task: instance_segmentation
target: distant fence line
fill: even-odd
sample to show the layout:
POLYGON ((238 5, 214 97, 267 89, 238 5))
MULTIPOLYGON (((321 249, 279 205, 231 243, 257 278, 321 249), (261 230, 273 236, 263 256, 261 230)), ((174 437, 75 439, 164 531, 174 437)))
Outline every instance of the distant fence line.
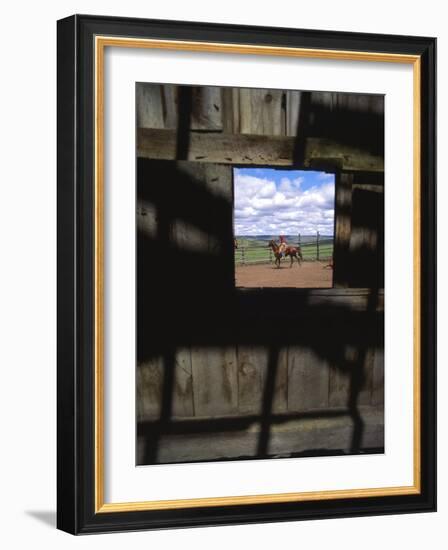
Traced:
MULTIPOLYGON (((235 250, 235 265, 245 265, 269 263, 273 263, 275 259, 274 254, 268 244, 270 239, 253 239, 244 236, 236 238, 238 246, 235 250)), ((334 236, 320 235, 317 231, 316 235, 297 235, 293 240, 290 236, 286 243, 291 246, 300 246, 304 261, 321 261, 330 260, 333 255, 334 236)), ((278 239, 273 239, 278 243, 278 239)))

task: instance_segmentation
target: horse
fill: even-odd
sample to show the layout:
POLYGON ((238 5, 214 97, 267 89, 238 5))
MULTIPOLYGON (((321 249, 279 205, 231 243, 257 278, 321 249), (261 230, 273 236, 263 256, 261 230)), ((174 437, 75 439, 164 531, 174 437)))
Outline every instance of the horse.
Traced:
MULTIPOLYGON (((296 258, 299 265, 301 265, 303 258, 300 247, 295 247, 287 245, 284 251, 285 257, 290 256, 291 261, 290 264, 290 269, 293 264, 293 259, 296 258)), ((271 248, 275 257, 275 265, 280 269, 280 263, 282 254, 279 250, 279 246, 274 240, 270 240, 268 246, 270 248, 271 248)))

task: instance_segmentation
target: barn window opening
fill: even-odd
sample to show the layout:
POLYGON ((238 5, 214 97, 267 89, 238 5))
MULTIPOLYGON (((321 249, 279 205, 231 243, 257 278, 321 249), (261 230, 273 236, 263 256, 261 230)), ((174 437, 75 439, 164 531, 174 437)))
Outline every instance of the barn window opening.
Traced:
POLYGON ((335 213, 335 175, 327 172, 269 168, 233 168, 234 209, 233 214, 235 287, 253 287, 328 288, 333 287, 333 260, 335 213))

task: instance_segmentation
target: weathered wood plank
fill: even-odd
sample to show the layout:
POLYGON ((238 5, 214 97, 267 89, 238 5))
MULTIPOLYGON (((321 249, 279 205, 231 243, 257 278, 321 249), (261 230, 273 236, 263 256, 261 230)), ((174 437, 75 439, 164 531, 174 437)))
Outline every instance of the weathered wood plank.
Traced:
MULTIPOLYGON (((174 388, 171 409, 172 416, 202 416, 234 413, 237 407, 236 350, 225 350, 183 349, 177 351, 175 359, 174 388)), ((214 215, 213 208, 208 213, 210 220, 210 225, 207 231, 180 217, 172 222, 169 231, 171 242, 180 248, 204 253, 213 252, 213 254, 222 256, 222 243, 217 241, 217 235, 222 234, 213 227, 222 218, 214 215)), ((176 171, 194 180, 196 186, 202 186, 215 196, 227 198, 231 209, 232 184, 231 167, 178 161, 176 165, 176 171)), ((138 208, 140 218, 146 207, 143 203, 138 208)), ((145 224, 147 216, 143 216, 141 224, 145 224)), ((229 262, 229 269, 233 269, 233 262, 229 262)), ((231 234, 231 228, 224 235, 231 234)), ((227 222, 231 225, 231 215, 227 222)), ((159 393, 164 389, 158 388, 159 393)))
POLYGON ((239 88, 232 88, 233 108, 233 133, 240 133, 240 97, 239 88))
MULTIPOLYGON (((174 245, 181 249, 206 253, 209 249, 209 234, 191 223, 179 217, 172 222, 171 233, 171 239, 174 245)), ((176 161, 176 167, 177 171, 193 179, 199 185, 205 185, 205 164, 185 162, 186 161, 176 161)))
POLYGON ((301 92, 299 91, 288 90, 286 93, 286 136, 297 136, 300 113, 301 99, 301 92))
POLYGON ((360 351, 360 363, 359 367, 363 369, 362 386, 359 393, 358 400, 358 405, 370 405, 372 400, 373 376, 374 350, 370 348, 366 349, 360 351))
POLYGON ((175 359, 175 367, 173 387, 164 389, 166 363, 161 355, 138 365, 136 375, 137 407, 137 417, 139 421, 156 419, 160 417, 162 397, 166 391, 168 400, 171 404, 170 411, 166 411, 170 417, 194 417, 191 357, 191 351, 187 348, 176 350, 175 359))
POLYGON ((263 392, 268 364, 268 353, 266 349, 257 347, 241 346, 238 350, 238 409, 240 413, 246 413, 261 414, 262 410, 263 396, 263 392))
POLYGON ((376 288, 384 286, 384 199, 383 193, 379 193, 366 188, 353 188, 352 197, 351 233, 350 239, 349 252, 350 271, 348 280, 350 286, 363 286, 376 288))
POLYGON ((252 121, 251 104, 252 93, 252 89, 238 89, 239 99, 238 106, 239 110, 240 132, 244 134, 254 134, 253 129, 255 125, 252 121))
POLYGON ((228 217, 224 218, 213 211, 213 208, 210 212, 211 222, 211 233, 209 237, 209 250, 210 254, 220 256, 223 263, 223 270, 227 270, 229 278, 232 278, 233 268, 233 247, 228 237, 233 234, 232 220, 233 194, 233 185, 232 168, 227 165, 209 163, 204 165, 205 186, 211 194, 227 201, 228 217))
MULTIPOLYGON (((208 192, 215 197, 224 198, 229 204, 229 208, 231 208, 233 192, 232 185, 232 168, 228 165, 223 165, 202 163, 185 161, 176 161, 176 171, 180 174, 187 176, 195 181, 195 185, 201 186, 208 192)), ((213 219, 213 212, 208 210, 211 219, 213 219)), ((188 204, 184 206, 188 209, 188 204)))
POLYGON ((211 417, 225 415, 238 414, 237 364, 236 348, 213 348, 193 347, 191 351, 195 416, 206 416, 211 417))
POLYGON ((209 235, 192 224, 181 219, 177 219, 172 222, 171 235, 171 242, 177 247, 183 250, 206 253, 209 251, 209 235))
POLYGON ((240 89, 240 108, 239 112, 240 126, 240 130, 242 134, 253 134, 260 135, 279 136, 284 134, 284 124, 282 114, 282 103, 283 91, 270 89, 240 89))
POLYGON ((232 183, 232 169, 229 165, 213 164, 204 164, 205 169, 204 174, 206 187, 214 196, 218 196, 225 199, 230 203, 232 203, 233 192, 232 183))
POLYGON ((161 409, 161 401, 163 382, 163 361, 161 356, 159 356, 137 365, 136 376, 136 387, 137 417, 138 421, 152 419, 156 419, 160 417, 161 409))
MULTIPOLYGON (((294 138, 273 137, 268 140, 262 136, 223 134, 215 133, 191 132, 189 136, 189 148, 187 160, 205 163, 248 164, 292 165, 294 138)), ((155 159, 176 160, 176 132, 171 130, 138 129, 137 155, 146 158, 155 159)))
POLYGON ((355 392, 356 396, 356 405, 369 405, 371 402, 372 391, 373 363, 373 356, 370 350, 363 347, 351 346, 346 346, 344 356, 341 360, 340 364, 334 366, 330 373, 329 396, 329 406, 342 407, 348 406, 351 391, 355 392))
POLYGON ((283 349, 278 353, 276 365, 269 365, 269 351, 266 347, 240 346, 237 351, 238 361, 238 386, 239 412, 245 414, 262 414, 269 368, 275 368, 275 377, 272 401, 270 408, 270 413, 278 413, 286 411, 287 407, 287 387, 288 381, 287 372, 287 349, 283 349))
POLYGON ((165 128, 163 106, 163 99, 162 86, 158 84, 141 83, 137 83, 136 88, 136 109, 137 127, 146 128, 165 128))
POLYGON ((325 106, 330 110, 334 110, 365 113, 371 113, 381 115, 384 113, 384 96, 372 94, 364 94, 329 92, 312 92, 311 96, 312 106, 325 106))
MULTIPOLYGON (((196 251, 209 252, 214 255, 225 253, 223 243, 228 241, 228 236, 232 234, 232 216, 227 217, 228 227, 217 227, 218 220, 222 220, 224 216, 215 216, 212 206, 208 211, 209 221, 209 234, 182 219, 176 219, 172 225, 172 240, 179 247, 196 251), (224 239, 220 240, 218 235, 223 235, 224 239)), ((176 166, 179 171, 194 179, 198 185, 202 185, 211 195, 228 200, 229 215, 231 213, 233 192, 232 185, 232 170, 230 166, 223 165, 177 161, 176 166)), ((233 264, 233 258, 227 259, 233 264)))
POLYGON ((223 88, 222 102, 223 106, 223 131, 227 133, 238 134, 240 133, 240 88, 223 88))
POLYGON ((222 116, 223 132, 232 134, 235 133, 239 133, 239 88, 221 88, 222 116))
POLYGON ((164 113, 165 115, 165 128, 170 129, 174 129, 177 127, 178 119, 177 86, 169 84, 165 84, 163 87, 164 113))
POLYGON ((279 413, 287 411, 288 405, 288 356, 289 352, 287 346, 279 350, 274 393, 273 406, 272 408, 274 413, 279 413))
POLYGON ((352 188, 353 178, 351 174, 341 174, 335 190, 335 228, 334 251, 334 272, 333 281, 335 287, 347 287, 349 283, 349 252, 351 233, 352 211, 352 188))
POLYGON ((313 106, 319 105, 320 106, 326 106, 329 111, 333 110, 335 104, 337 93, 331 92, 317 92, 315 91, 310 93, 311 102, 309 103, 313 106))
POLYGON ((193 389, 193 380, 191 358, 191 352, 189 348, 183 348, 176 351, 175 362, 174 393, 173 392, 172 413, 173 417, 190 417, 194 416, 193 389))
POLYGON ((311 349, 303 347, 290 346, 288 350, 288 411, 302 411, 312 409, 324 408, 328 406, 329 392, 329 369, 328 364, 325 360, 318 357, 311 349))
POLYGON ((329 403, 330 407, 346 407, 348 406, 350 391, 350 374, 349 370, 341 370, 337 364, 330 369, 329 386, 329 403))
POLYGON ((333 164, 342 170, 351 171, 384 172, 384 157, 373 154, 369 151, 353 145, 343 144, 331 138, 306 138, 304 166, 314 168, 325 167, 333 164))
POLYGON ((384 348, 378 348, 374 350, 373 364, 372 375, 373 379, 372 384, 372 405, 384 405, 384 395, 385 391, 384 382, 384 348))
MULTIPOLYGON (((237 164, 248 164, 290 166, 294 164, 294 151, 295 141, 294 137, 276 136, 270 136, 268 140, 266 136, 199 132, 189 132, 189 148, 186 160, 208 163, 237 164)), ((328 166, 327 162, 344 170, 382 171, 384 167, 383 159, 349 146, 331 141, 315 138, 307 138, 306 145, 305 166, 311 166, 315 160, 324 163, 328 166)), ((139 128, 137 138, 137 153, 140 157, 154 159, 176 160, 177 136, 174 130, 139 128)))
POLYGON ((221 88, 217 87, 206 86, 202 87, 192 87, 192 111, 191 115, 190 128, 194 130, 208 130, 221 131, 223 128, 222 111, 221 88))
POLYGON ((136 218, 137 226, 137 230, 143 233, 150 238, 154 238, 157 233, 157 214, 156 209, 154 205, 141 199, 137 199, 136 218))

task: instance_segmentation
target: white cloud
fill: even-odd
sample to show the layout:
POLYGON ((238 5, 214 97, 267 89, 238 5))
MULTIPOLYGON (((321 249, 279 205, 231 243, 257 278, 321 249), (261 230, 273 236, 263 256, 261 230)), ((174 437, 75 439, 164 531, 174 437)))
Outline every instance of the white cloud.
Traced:
POLYGON ((263 183, 263 184, 259 193, 259 196, 265 198, 272 198, 276 193, 276 186, 274 182, 266 182, 268 183, 263 183))
POLYGON ((332 174, 319 174, 318 178, 319 184, 307 189, 303 189, 304 178, 299 177, 294 179, 283 177, 277 185, 271 180, 250 175, 235 173, 235 231, 237 235, 273 234, 313 234, 318 230, 323 234, 333 234, 334 216, 334 182, 332 174))
POLYGON ((287 194, 293 194, 297 193, 300 188, 301 183, 304 181, 304 178, 300 178, 292 179, 284 177, 283 177, 280 182, 278 189, 283 192, 287 194))

